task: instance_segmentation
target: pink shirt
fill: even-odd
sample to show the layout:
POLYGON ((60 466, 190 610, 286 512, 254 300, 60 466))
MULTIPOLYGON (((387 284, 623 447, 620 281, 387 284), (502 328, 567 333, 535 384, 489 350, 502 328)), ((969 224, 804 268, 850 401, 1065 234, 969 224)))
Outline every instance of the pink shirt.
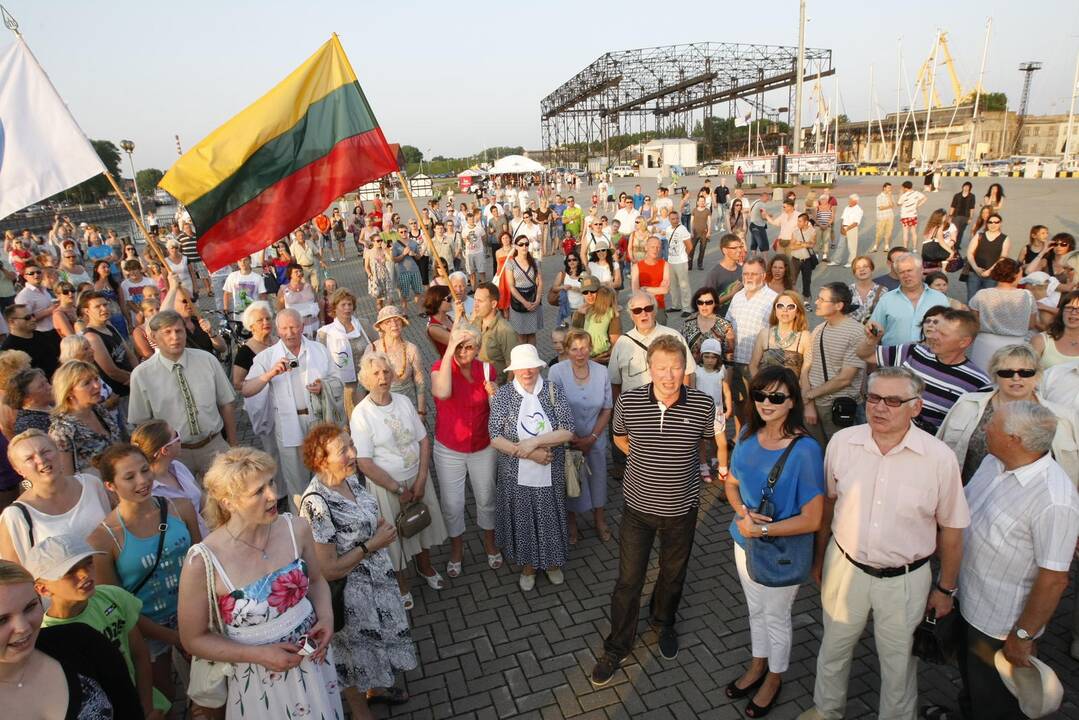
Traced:
POLYGON ((902 441, 886 455, 881 454, 868 425, 859 425, 838 431, 828 444, 825 459, 825 475, 828 497, 836 499, 831 531, 838 545, 856 561, 877 568, 899 567, 930 555, 936 550, 937 527, 964 528, 970 523, 969 509, 964 494, 956 455, 947 445, 912 424, 902 441))

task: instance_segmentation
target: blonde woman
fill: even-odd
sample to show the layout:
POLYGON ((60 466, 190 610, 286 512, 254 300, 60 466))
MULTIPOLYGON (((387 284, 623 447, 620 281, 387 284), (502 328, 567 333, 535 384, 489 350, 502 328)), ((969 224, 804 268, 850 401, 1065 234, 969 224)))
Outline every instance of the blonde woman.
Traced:
POLYGON ((160 310, 160 301, 148 298, 142 300, 139 304, 139 310, 144 321, 134 327, 131 337, 135 352, 141 362, 148 359, 155 353, 156 347, 152 332, 148 329, 150 321, 160 310))
POLYGON ((321 327, 316 334, 317 341, 325 345, 329 351, 332 359, 339 370, 344 384, 344 401, 346 413, 350 415, 356 403, 355 399, 358 382, 357 370, 360 358, 371 344, 371 340, 361 321, 354 314, 356 303, 356 296, 347 288, 340 288, 334 292, 330 299, 329 304, 333 319, 330 323, 321 327))
POLYGON ((92 466, 92 458, 112 444, 122 440, 121 432, 115 414, 105 409, 102 402, 101 383, 98 371, 94 366, 82 361, 75 360, 66 363, 57 370, 53 377, 54 410, 49 432, 61 452, 60 459, 66 472, 96 472, 92 466))
POLYGON ((803 300, 799 294, 792 290, 785 290, 774 299, 768 327, 763 328, 758 335, 749 364, 749 375, 754 377, 761 368, 776 365, 788 367, 798 376, 801 372, 803 361, 808 356, 810 336, 803 300))

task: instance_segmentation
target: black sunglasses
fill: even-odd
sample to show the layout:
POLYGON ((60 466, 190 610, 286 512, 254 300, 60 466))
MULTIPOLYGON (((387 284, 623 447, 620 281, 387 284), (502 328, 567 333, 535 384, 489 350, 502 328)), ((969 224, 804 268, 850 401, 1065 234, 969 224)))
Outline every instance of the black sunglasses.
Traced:
POLYGON ((702 299, 697 299, 696 304, 698 306, 711 306, 715 305, 715 299, 702 299))
POLYGON ((1017 375, 1022 378, 1028 379, 1034 377, 1038 372, 1034 369, 1025 368, 1023 369, 998 369, 995 373, 997 377, 1005 379, 1014 377, 1017 375))
POLYGON ((642 313, 653 313, 655 310, 655 304, 646 306, 633 308, 630 308, 630 312, 634 315, 638 315, 642 313))
POLYGON ((581 293, 583 295, 592 295, 597 294, 598 290, 582 290, 581 293))
POLYGON ((518 247, 526 247, 528 246, 528 242, 518 242, 514 244, 518 247))
POLYGON ((766 401, 774 405, 780 405, 787 401, 792 396, 788 394, 780 392, 774 392, 768 393, 761 391, 752 391, 751 393, 752 399, 756 402, 764 402, 766 401))

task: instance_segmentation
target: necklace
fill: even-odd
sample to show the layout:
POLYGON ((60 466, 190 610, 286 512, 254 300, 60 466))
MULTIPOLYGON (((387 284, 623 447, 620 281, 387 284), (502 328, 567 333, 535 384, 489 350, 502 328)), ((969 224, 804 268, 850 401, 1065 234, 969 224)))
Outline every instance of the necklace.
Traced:
MULTIPOLYGON (((402 353, 400 369, 392 368, 397 379, 402 380, 404 379, 407 368, 407 349, 402 341, 402 353)), ((383 338, 383 350, 391 359, 391 363, 395 360, 394 353, 389 349, 385 338, 383 338)))
POLYGON ((590 376, 590 368, 586 365, 585 372, 583 377, 579 375, 575 366, 571 365, 571 369, 574 377, 576 381, 580 384, 584 384, 589 380, 590 376))
POLYGON ((18 676, 17 680, 0 680, 0 683, 11 685, 15 685, 17 689, 21 689, 24 685, 23 681, 34 659, 33 655, 26 663, 21 672, 18 676))
POLYGON ((780 338, 778 325, 773 328, 773 338, 780 348, 785 349, 789 349, 798 336, 798 331, 792 330, 784 341, 780 338))
POLYGON ((238 537, 226 526, 226 530, 231 537, 235 540, 259 552, 263 560, 268 560, 270 559, 266 551, 271 536, 268 533, 266 541, 261 548, 238 537))

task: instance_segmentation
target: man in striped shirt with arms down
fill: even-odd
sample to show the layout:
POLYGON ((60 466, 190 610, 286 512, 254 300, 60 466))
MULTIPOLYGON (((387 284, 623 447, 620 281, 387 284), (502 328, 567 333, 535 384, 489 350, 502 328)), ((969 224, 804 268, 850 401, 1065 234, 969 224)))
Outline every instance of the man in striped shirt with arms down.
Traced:
POLYGON ((935 435, 945 416, 962 394, 990 388, 989 377, 969 359, 966 354, 978 331, 979 321, 970 311, 947 309, 929 317, 923 322, 924 342, 879 347, 879 334, 872 333, 875 323, 868 324, 865 340, 855 352, 871 366, 906 368, 922 379, 926 386, 922 396, 922 409, 913 422, 920 428, 935 435))
MULTIPOLYGON (((683 385, 688 357, 684 343, 677 337, 665 335, 653 339, 646 353, 651 382, 622 394, 615 406, 613 424, 614 441, 629 458, 623 481, 625 504, 621 528, 619 577, 611 599, 611 630, 604 644, 605 652, 593 668, 590 679, 595 686, 607 685, 624 657, 632 650, 637 628, 641 594, 653 544, 659 538, 659 572, 650 603, 651 624, 658 630, 660 654, 672 661, 679 651, 674 625, 695 533, 700 489, 699 455, 702 440, 716 436, 716 408, 710 396, 683 385)), ((717 456, 721 476, 726 474, 727 454, 726 442, 719 442, 717 456)))

